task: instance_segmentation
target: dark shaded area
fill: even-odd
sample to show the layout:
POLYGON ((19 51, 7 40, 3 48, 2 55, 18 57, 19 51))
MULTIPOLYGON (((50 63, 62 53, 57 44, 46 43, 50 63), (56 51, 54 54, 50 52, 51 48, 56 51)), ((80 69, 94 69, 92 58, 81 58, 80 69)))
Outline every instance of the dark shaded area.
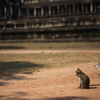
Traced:
POLYGON ((100 76, 100 73, 98 73, 98 76, 100 76))
POLYGON ((92 84, 89 86, 100 86, 100 84, 92 84))
MULTIPOLYGON (((1 95, 0 94, 0 98, 6 97, 7 96, 1 95)), ((5 100, 4 98, 3 100, 5 100)))
POLYGON ((27 95, 27 92, 16 92, 14 93, 20 96, 24 96, 27 95))
MULTIPOLYGON (((14 75, 13 76, 9 76, 5 77, 7 76, 3 77, 3 79, 1 79, 5 81, 1 81, 0 82, 0 86, 6 86, 10 84, 13 84, 13 82, 9 82, 9 79, 10 80, 28 80, 26 81, 31 80, 36 80, 38 78, 30 78, 26 76, 20 76, 22 75, 18 76, 14 75), (7 81, 8 81, 8 82, 4 82, 7 81)), ((21 92, 16 92, 19 94, 21 94, 21 92)))
POLYGON ((71 96, 73 97, 69 96, 71 97, 67 96, 69 97, 59 97, 46 99, 44 100, 87 100, 87 98, 85 97, 79 97, 71 96))
POLYGON ((8 49, 6 50, 11 49, 24 49, 24 47, 12 46, 0 46, 0 50, 3 50, 8 49))
POLYGON ((0 82, 0 86, 5 86, 10 83, 8 82, 0 82))
MULTIPOLYGON (((15 62, 0 62, 0 76, 7 76, 14 75, 16 73, 32 73, 34 71, 43 67, 43 65, 39 64, 37 64, 29 62, 24 62, 19 61, 15 62)), ((21 80, 23 77, 20 77, 21 80)), ((13 77, 16 78, 17 80, 17 77, 13 77)), ((19 80, 19 77, 18 78, 19 80)))
POLYGON ((8 77, 3 77, 3 80, 7 80, 5 81, 10 80, 32 80, 30 79, 35 80, 37 79, 35 78, 29 78, 25 76, 6 76, 8 77))
POLYGON ((100 86, 100 84, 91 84, 90 87, 90 89, 97 89, 97 86, 100 86))
MULTIPOLYGON (((4 99, 2 97, 2 100, 88 100, 88 98, 84 97, 79 97, 71 96, 73 97, 69 96, 71 97, 67 96, 69 97, 59 97, 53 98, 41 99, 24 99, 23 97, 23 99, 16 97, 4 99)), ((25 93, 20 93, 23 94, 25 93)))

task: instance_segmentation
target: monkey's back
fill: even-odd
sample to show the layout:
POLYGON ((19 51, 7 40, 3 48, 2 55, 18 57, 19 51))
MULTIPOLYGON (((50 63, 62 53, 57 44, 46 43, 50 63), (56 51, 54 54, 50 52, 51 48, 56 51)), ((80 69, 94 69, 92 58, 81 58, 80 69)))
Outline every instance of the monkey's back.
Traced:
POLYGON ((85 88, 89 88, 90 80, 88 76, 86 74, 82 73, 80 76, 80 80, 81 80, 85 87, 85 88))

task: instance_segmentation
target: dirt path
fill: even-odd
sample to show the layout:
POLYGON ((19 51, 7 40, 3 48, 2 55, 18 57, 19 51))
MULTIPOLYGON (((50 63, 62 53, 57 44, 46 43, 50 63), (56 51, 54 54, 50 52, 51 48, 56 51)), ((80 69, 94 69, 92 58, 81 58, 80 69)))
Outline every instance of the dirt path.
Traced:
POLYGON ((93 54, 93 52, 96 53, 96 52, 99 53, 100 53, 100 50, 0 50, 0 54, 18 54, 27 53, 25 54, 30 53, 58 53, 71 52, 92 52, 93 54))
POLYGON ((0 100, 100 100, 100 76, 97 74, 100 73, 100 70, 97 70, 94 68, 95 62, 92 63, 89 63, 85 65, 86 64, 80 64, 76 66, 73 65, 72 67, 68 68, 61 68, 43 69, 39 71, 41 72, 36 72, 32 74, 21 74, 15 75, 11 77, 4 77, 1 79, 0 80, 0 100), (75 74, 75 72, 77 68, 81 68, 90 78, 91 82, 90 89, 78 89, 79 82, 77 77, 75 74))

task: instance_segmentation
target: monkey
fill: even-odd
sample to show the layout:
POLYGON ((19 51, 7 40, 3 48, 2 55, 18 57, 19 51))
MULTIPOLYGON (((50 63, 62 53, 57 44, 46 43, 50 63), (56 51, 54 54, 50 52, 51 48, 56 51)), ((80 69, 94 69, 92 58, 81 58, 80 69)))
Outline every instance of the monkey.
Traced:
POLYGON ((82 70, 78 68, 76 71, 76 75, 79 77, 80 85, 78 88, 85 89, 89 89, 90 80, 88 76, 84 73, 81 71, 82 70))
POLYGON ((96 64, 95 68, 99 70, 100 70, 100 62, 96 64))

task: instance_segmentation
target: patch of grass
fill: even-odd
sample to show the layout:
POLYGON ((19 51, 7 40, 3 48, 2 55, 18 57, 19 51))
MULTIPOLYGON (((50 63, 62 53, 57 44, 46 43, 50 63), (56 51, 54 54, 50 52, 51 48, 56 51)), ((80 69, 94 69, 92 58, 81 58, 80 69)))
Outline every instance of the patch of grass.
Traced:
POLYGON ((18 73, 23 73, 32 72, 36 70, 38 70, 42 68, 46 68, 61 67, 69 67, 73 65, 76 65, 81 63, 98 62, 100 61, 100 53, 94 53, 78 52, 68 52, 66 53, 48 53, 32 54, 6 54, 8 55, 4 54, 1 54, 0 57, 1 55, 0 62, 0 76, 11 75, 18 73))
POLYGON ((57 43, 56 42, 44 43, 36 43, 32 42, 30 43, 0 43, 0 45, 1 51, 3 49, 7 50, 5 49, 9 50, 7 49, 17 49, 32 50, 50 50, 48 49, 52 50, 50 49, 55 50, 100 50, 100 42, 63 42, 59 43, 61 42, 57 43))
POLYGON ((53 47, 54 46, 49 46, 48 49, 52 49, 53 47))

